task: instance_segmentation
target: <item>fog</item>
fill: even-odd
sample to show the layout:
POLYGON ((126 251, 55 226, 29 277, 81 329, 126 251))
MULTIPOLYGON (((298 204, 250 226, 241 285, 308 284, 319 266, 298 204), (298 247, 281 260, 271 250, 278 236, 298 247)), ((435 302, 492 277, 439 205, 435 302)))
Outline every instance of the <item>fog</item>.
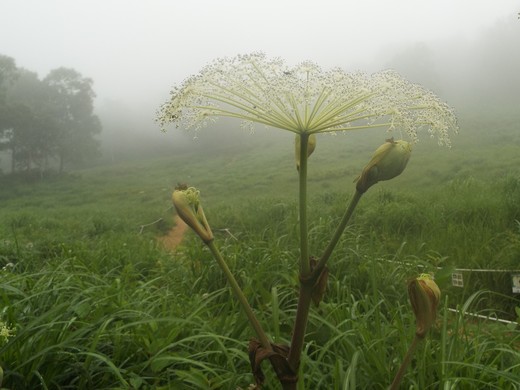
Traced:
POLYGON ((0 53, 14 58, 17 66, 36 72, 43 78, 54 68, 69 67, 94 80, 96 114, 101 118, 103 126, 102 136, 105 159, 113 160, 140 152, 166 153, 172 145, 183 146, 194 137, 175 130, 164 135, 154 122, 155 112, 168 97, 171 87, 197 71, 214 58, 258 51, 286 59, 289 64, 311 59, 326 68, 336 66, 349 70, 375 71, 389 67, 394 68, 412 81, 422 83, 460 110, 477 106, 518 104, 520 58, 519 41, 520 34, 519 3, 513 0, 489 1, 451 0, 343 1, 272 1, 191 1, 65 0, 3 0, 0 4, 0 53))

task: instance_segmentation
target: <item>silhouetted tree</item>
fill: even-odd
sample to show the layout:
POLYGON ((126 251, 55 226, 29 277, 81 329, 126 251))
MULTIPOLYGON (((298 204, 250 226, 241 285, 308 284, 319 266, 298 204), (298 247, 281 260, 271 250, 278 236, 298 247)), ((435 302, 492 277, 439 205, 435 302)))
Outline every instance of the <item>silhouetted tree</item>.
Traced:
POLYGON ((11 173, 17 170, 30 171, 36 168, 42 173, 50 167, 53 161, 58 161, 59 171, 62 172, 66 163, 76 163, 83 162, 97 153, 99 146, 94 137, 101 131, 101 124, 98 118, 93 112, 93 100, 95 96, 92 86, 92 80, 84 77, 73 69, 61 68, 51 71, 44 80, 40 80, 37 74, 17 67, 12 58, 0 54, 0 150, 9 150, 11 159, 11 173))
POLYGON ((9 83, 15 80, 17 76, 17 68, 14 59, 10 57, 0 54, 0 97, 1 99, 4 95, 9 83))
POLYGON ((57 124, 55 119, 57 111, 50 102, 51 89, 39 80, 37 74, 23 69, 19 69, 16 80, 7 91, 5 109, 6 107, 6 121, 9 125, 4 128, 2 141, 3 147, 11 152, 11 171, 14 172, 16 168, 27 171, 38 168, 41 173, 48 168, 50 159, 55 155, 58 134, 56 130, 57 124))
POLYGON ((10 106, 7 96, 7 92, 10 86, 17 77, 18 73, 17 74, 18 69, 13 58, 0 54, 0 151, 7 149, 7 141, 13 126, 12 122, 10 106))
POLYGON ((16 78, 17 72, 17 68, 14 60, 10 57, 0 54, 0 139, 2 139, 4 131, 10 127, 8 116, 6 93, 10 85, 16 78))
POLYGON ((98 117, 94 114, 93 101, 95 94, 92 87, 93 81, 89 78, 84 77, 74 69, 64 68, 59 68, 50 72, 43 82, 51 88, 50 100, 56 111, 57 128, 58 136, 56 140, 57 153, 60 173, 63 169, 65 164, 71 162, 82 162, 88 157, 94 155, 98 152, 99 144, 94 137, 102 131, 101 123, 98 117))

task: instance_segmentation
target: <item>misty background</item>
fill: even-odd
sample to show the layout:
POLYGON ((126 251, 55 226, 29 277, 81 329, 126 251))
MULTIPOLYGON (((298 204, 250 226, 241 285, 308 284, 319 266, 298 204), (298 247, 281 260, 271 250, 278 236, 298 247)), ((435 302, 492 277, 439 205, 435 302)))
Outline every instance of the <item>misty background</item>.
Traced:
MULTIPOLYGON (((14 59, 17 67, 33 72, 42 80, 53 70, 62 67, 74 69, 83 77, 92 79, 94 113, 101 121, 102 131, 95 136, 100 142, 101 153, 96 163, 110 163, 132 158, 147 157, 215 145, 215 137, 229 136, 225 142, 249 144, 263 139, 261 134, 274 135, 257 129, 257 137, 248 137, 235 121, 220 121, 193 140, 195 135, 172 129, 167 134, 161 133, 154 119, 159 106, 167 100, 172 86, 195 73, 214 58, 258 51, 284 58, 290 66, 308 59, 325 68, 340 67, 348 71, 374 72, 391 67, 411 81, 419 83, 432 90, 456 109, 464 135, 471 136, 471 124, 483 120, 488 121, 489 133, 500 132, 501 122, 518 123, 520 119, 520 19, 520 2, 508 0, 494 1, 414 1, 410 0, 353 2, 324 0, 320 1, 174 1, 160 0, 148 2, 134 1, 1 0, 0 5, 0 54, 14 59)), ((8 161, 3 153, 0 163, 5 172, 8 161)))

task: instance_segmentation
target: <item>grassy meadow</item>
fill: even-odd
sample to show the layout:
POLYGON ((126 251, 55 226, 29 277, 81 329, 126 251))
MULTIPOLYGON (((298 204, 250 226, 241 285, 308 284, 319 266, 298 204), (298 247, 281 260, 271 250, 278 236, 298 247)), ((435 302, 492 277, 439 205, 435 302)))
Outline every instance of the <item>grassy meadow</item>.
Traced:
MULTIPOLYGON (((3 370, 3 389, 244 389, 252 382, 246 345, 253 333, 210 253, 190 231, 176 251, 166 250, 157 239, 174 226, 170 195, 176 183, 187 183, 200 189, 205 211, 221 251, 270 337, 276 342, 288 343, 296 309, 298 244, 297 185, 293 136, 268 130, 268 136, 236 133, 221 138, 208 128, 190 148, 173 148, 170 154, 87 169, 39 181, 0 177, 0 322, 10 329, 10 336, 0 337, 0 366, 3 370)), ((414 334, 415 322, 406 293, 406 280, 422 272, 433 272, 443 293, 438 321, 430 336, 420 346, 401 388, 416 389, 520 389, 520 305, 520 296, 512 294, 510 273, 464 273, 464 288, 451 287, 451 273, 454 268, 520 269, 520 133, 516 121, 465 115, 460 118, 461 133, 452 138, 453 149, 442 148, 423 134, 404 173, 393 181, 378 183, 363 197, 329 264, 330 276, 325 301, 311 311, 307 340, 300 369, 300 389, 385 389, 391 381, 414 334), (465 311, 513 321, 509 324, 470 317, 465 311)), ((309 193, 310 253, 321 255, 354 189, 353 181, 387 134, 372 131, 319 137, 316 151, 309 160, 309 193)), ((266 363, 267 389, 277 383, 266 363)))

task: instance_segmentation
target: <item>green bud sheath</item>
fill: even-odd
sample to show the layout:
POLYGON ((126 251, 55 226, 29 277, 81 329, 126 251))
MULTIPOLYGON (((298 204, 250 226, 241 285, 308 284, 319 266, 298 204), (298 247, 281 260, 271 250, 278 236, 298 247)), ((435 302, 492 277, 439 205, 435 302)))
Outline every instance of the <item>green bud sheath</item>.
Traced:
POLYGON ((183 190, 175 190, 172 195, 172 201, 179 217, 206 243, 213 240, 213 235, 205 216, 202 207, 199 202, 198 196, 198 192, 195 188, 191 187, 183 190))
POLYGON ((408 285, 408 291, 409 297, 416 320, 416 335, 420 338, 424 338, 427 332, 435 322, 437 310, 441 296, 441 292, 437 285, 433 280, 429 274, 423 274, 416 278, 410 281, 408 285))
POLYGON ((356 188, 359 192, 364 193, 373 185, 380 181, 389 180, 401 174, 404 170, 407 164, 411 154, 411 144, 403 140, 394 141, 393 139, 389 139, 376 150, 370 161, 363 170, 361 174, 356 180, 356 188))
MULTIPOLYGON (((295 137, 295 157, 297 170, 299 171, 300 164, 301 144, 301 139, 299 134, 298 133, 295 137)), ((316 147, 316 135, 312 133, 309 137, 308 142, 307 157, 309 157, 314 151, 316 147)))

